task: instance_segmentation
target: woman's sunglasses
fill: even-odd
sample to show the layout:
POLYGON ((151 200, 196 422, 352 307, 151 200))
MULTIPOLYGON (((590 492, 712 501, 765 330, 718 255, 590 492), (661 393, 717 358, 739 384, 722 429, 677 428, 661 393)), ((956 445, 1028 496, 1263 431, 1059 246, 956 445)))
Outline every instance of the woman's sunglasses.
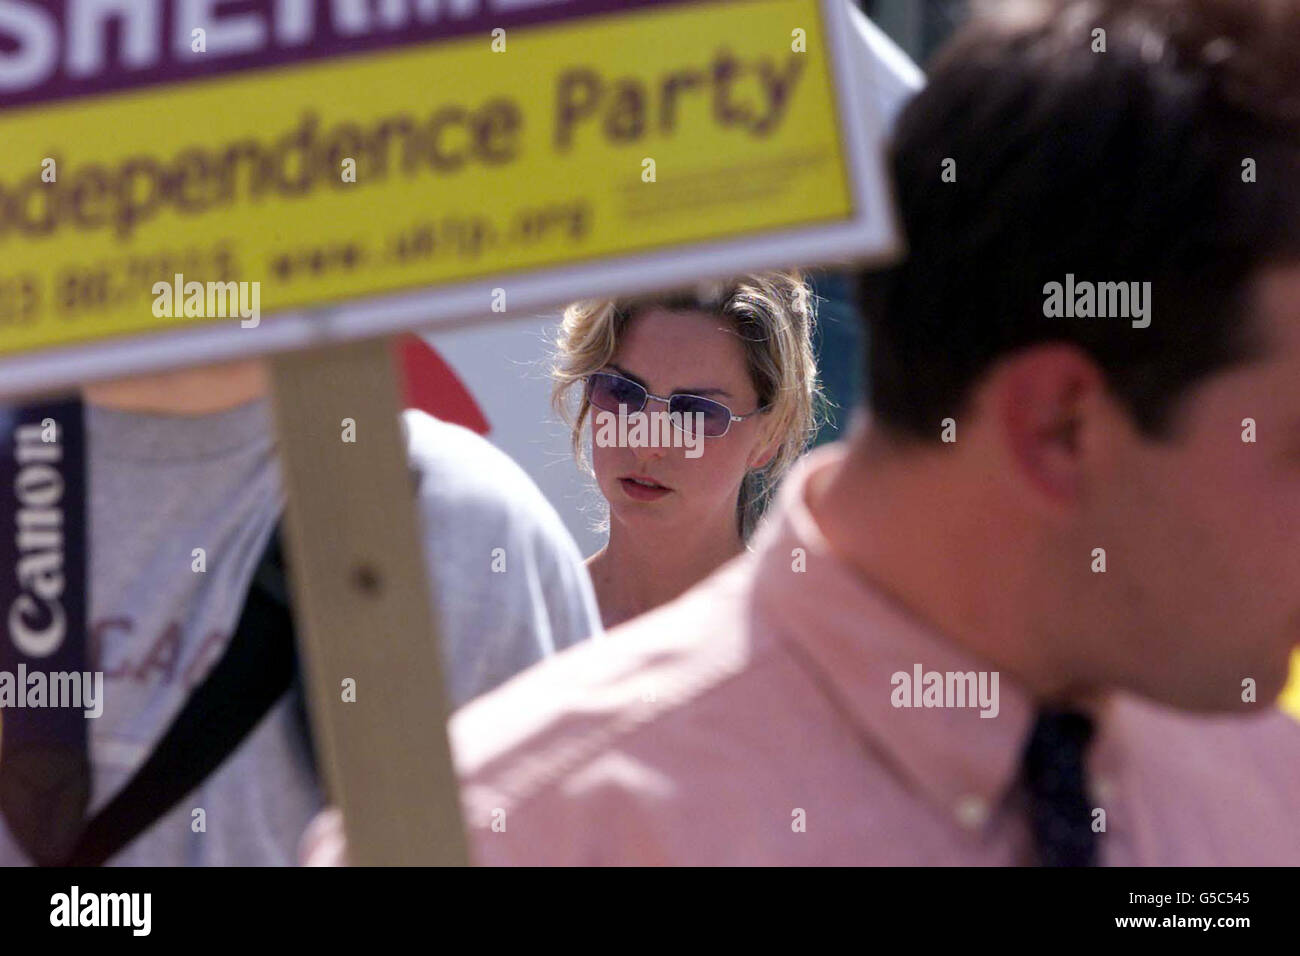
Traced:
POLYGON ((608 372, 597 372, 586 376, 586 397, 592 406, 604 411, 621 414, 639 413, 650 399, 667 405, 671 421, 679 430, 686 431, 684 422, 702 420, 704 437, 721 437, 727 433, 732 422, 739 422, 768 411, 767 405, 745 415, 734 415, 728 406, 704 397, 683 393, 675 393, 668 397, 661 397, 650 394, 642 385, 620 375, 608 372), (702 419, 693 418, 696 414, 703 415, 702 419))

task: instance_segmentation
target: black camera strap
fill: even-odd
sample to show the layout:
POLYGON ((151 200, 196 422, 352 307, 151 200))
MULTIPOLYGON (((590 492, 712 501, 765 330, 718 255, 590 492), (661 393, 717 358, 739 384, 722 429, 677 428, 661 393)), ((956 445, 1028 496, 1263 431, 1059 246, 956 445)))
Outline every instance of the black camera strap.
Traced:
POLYGON ((298 669, 291 609, 277 528, 256 570, 239 622, 222 657, 191 696, 137 773, 87 825, 63 866, 100 866, 165 814, 220 767, 277 702, 297 684, 298 669))
MULTIPOLYGON (((293 690, 309 753, 312 743, 299 676, 294 624, 278 527, 258 562, 234 633, 219 661, 194 691, 138 771, 95 816, 87 821, 91 775, 86 718, 80 709, 64 707, 6 707, 0 717, 0 806, 11 834, 38 865, 97 866, 110 859, 216 771, 284 695, 293 690)), ((89 574, 87 464, 84 406, 76 399, 0 409, 0 487, 15 500, 4 499, 0 543, 0 598, 6 630, 0 643, 0 671, 17 675, 31 671, 80 673, 85 671, 89 574)))

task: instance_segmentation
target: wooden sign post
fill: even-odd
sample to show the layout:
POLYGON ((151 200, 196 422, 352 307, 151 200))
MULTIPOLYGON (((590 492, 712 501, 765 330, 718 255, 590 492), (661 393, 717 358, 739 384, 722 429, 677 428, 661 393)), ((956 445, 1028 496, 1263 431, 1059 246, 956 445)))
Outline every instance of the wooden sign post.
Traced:
POLYGON ((301 656, 306 668, 316 745, 329 795, 342 808, 353 864, 460 864, 466 862, 465 841, 446 731, 449 708, 443 684, 438 621, 432 611, 411 471, 407 466, 391 344, 385 339, 289 353, 272 359, 272 388, 287 497, 288 554, 301 656), (355 424, 355 443, 341 440, 345 419, 355 424), (353 681, 354 701, 343 701, 343 681, 353 681))

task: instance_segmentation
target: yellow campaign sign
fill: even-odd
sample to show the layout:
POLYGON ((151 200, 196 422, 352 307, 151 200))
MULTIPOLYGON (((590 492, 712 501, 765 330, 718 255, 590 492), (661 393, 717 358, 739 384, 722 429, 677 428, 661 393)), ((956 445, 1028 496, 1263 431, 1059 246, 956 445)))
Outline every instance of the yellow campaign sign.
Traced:
POLYGON ((1279 700, 1279 706, 1300 721, 1300 651, 1293 652, 1289 680, 1279 700))
MULTIPOLYGON (((278 313, 417 290, 479 286, 454 302, 461 313, 484 316, 622 285, 704 276, 740 258, 683 254, 756 238, 831 236, 833 241, 767 244, 753 266, 807 263, 797 255, 836 249, 840 258, 867 255, 893 245, 881 189, 868 218, 863 199, 861 133, 832 56, 831 4, 814 0, 747 0, 725 3, 668 3, 439 40, 0 110, 0 372, 5 361, 76 344, 85 372, 97 372, 87 345, 116 342, 114 369, 133 365, 123 340, 219 325, 226 351, 260 351, 302 343, 257 332, 278 313), (544 269, 589 265, 566 286, 527 287, 544 269), (623 267, 601 277, 602 263, 623 267)), ((413 303, 396 325, 442 314, 413 303)))

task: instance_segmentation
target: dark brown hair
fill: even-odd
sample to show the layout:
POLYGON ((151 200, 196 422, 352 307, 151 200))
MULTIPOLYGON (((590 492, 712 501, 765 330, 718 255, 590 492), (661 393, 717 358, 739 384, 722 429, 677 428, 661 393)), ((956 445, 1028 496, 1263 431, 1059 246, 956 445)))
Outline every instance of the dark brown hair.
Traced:
POLYGON ((1179 399, 1203 377, 1259 351, 1252 316, 1252 278, 1262 266, 1300 260, 1300 0, 1004 0, 970 22, 936 58, 926 87, 901 114, 889 155, 909 257, 891 269, 864 275, 860 291, 871 330, 868 358, 870 402, 877 420, 895 434, 938 439, 941 419, 958 413, 978 378, 1000 357, 1048 340, 1074 343, 1095 359, 1110 388, 1149 437, 1170 435, 1179 399), (1044 284, 1063 281, 1067 273, 1088 281, 1151 281, 1151 325, 1143 329, 1113 318, 1046 318, 1044 284), (943 163, 955 159, 956 182, 942 182, 943 163), (1246 160, 1254 160, 1256 182, 1243 175, 1246 160))

